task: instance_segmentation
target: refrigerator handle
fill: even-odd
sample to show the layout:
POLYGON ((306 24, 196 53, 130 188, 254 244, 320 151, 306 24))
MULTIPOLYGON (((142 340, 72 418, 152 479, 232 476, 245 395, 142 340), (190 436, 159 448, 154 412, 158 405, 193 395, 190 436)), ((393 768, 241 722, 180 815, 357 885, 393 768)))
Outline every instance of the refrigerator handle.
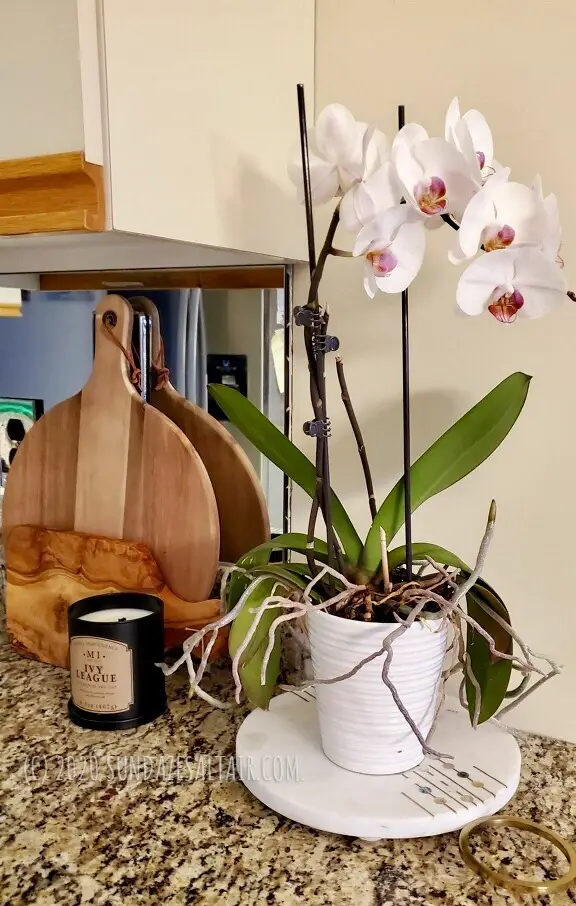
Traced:
POLYGON ((177 292, 177 337, 175 363, 174 373, 172 378, 172 382, 176 390, 182 395, 186 395, 186 372, 188 316, 188 302, 189 290, 182 290, 177 292))
POLYGON ((188 324, 186 366, 186 397, 206 410, 207 407, 206 372, 206 342, 203 312, 203 305, 202 290, 197 288, 189 291, 188 312, 188 324))
POLYGON ((197 383, 198 405, 207 411, 208 407, 207 370, 207 346, 206 325, 203 294, 199 289, 200 296, 198 310, 198 339, 197 362, 197 383))

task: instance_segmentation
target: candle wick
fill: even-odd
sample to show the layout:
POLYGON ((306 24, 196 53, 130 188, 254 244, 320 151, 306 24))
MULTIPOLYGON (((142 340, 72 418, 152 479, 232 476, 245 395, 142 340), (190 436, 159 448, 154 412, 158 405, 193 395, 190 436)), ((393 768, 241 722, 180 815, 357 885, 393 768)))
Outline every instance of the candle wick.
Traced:
POLYGON ((126 617, 120 617, 118 621, 119 622, 126 622, 126 617))

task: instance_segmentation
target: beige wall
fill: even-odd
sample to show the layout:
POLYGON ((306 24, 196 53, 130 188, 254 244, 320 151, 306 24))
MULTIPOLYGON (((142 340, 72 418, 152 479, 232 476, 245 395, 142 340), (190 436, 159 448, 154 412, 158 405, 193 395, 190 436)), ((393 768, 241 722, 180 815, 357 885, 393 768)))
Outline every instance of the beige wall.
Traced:
MULTIPOLYGON (((474 558, 492 495, 499 505, 498 527, 485 575, 503 594, 520 632, 536 649, 546 651, 566 665, 564 673, 509 716, 511 724, 576 741, 576 604, 574 554, 574 527, 576 511, 576 382, 575 365, 576 309, 568 300, 558 313, 542 321, 520 322, 509 328, 488 317, 473 319, 456 314, 454 300, 458 271, 444 259, 452 237, 447 227, 430 238, 426 263, 411 292, 413 411, 413 452, 415 457, 462 413, 507 374, 520 369, 534 376, 525 411, 504 445, 475 474, 422 507, 414 519, 414 539, 442 544, 469 560, 474 558)), ((442 134, 445 108, 456 93, 464 110, 476 106, 485 113, 495 136, 497 159, 513 167, 513 177, 527 181, 539 170, 546 190, 558 193, 565 231, 564 256, 576 290, 576 219, 569 204, 576 198, 573 35, 575 16, 566 0, 516 0, 475 2, 454 0, 317 0, 317 110, 336 99, 391 135, 395 128, 397 103, 406 104, 407 116, 442 134)), ((361 263, 338 259, 331 261, 322 291, 332 310, 331 328, 341 338, 350 389, 364 430, 375 473, 378 498, 382 498, 401 471, 399 298, 380 295, 371 302, 361 290, 361 263)), ((357 458, 333 379, 331 393, 333 482, 363 534, 368 528, 367 508, 357 458)), ((309 416, 302 346, 297 335, 294 405, 295 437, 302 438, 298 426, 309 416)), ((307 505, 302 495, 294 494, 293 528, 304 529, 307 505)))

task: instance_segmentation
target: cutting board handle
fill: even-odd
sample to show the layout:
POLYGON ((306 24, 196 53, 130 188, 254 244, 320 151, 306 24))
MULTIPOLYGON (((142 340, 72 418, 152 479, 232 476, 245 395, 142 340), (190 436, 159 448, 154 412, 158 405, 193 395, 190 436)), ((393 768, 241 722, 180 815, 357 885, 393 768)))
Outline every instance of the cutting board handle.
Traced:
POLYGON ((139 312, 150 315, 152 324, 152 359, 155 367, 163 367, 165 362, 160 360, 163 356, 162 339, 159 314, 156 305, 148 297, 142 296, 130 297, 130 304, 133 309, 139 312))
POLYGON ((95 353, 92 373, 86 386, 85 391, 97 386, 99 395, 116 392, 123 387, 132 395, 137 393, 131 378, 131 368, 127 357, 132 355, 131 349, 133 314, 132 308, 125 299, 117 295, 107 295, 99 303, 95 312, 95 353))

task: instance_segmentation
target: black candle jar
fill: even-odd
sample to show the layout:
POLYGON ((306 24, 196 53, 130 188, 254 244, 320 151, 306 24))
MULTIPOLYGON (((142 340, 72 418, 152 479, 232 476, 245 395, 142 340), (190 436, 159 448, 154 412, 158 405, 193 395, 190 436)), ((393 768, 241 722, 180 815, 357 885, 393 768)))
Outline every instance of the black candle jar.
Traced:
POLYGON ((70 648, 71 695, 68 705, 69 715, 73 722, 85 728, 107 730, 132 728, 151 721, 162 714, 166 709, 165 675, 156 664, 163 662, 163 601, 155 596, 141 593, 110 593, 83 599, 68 607, 68 621, 70 648))

